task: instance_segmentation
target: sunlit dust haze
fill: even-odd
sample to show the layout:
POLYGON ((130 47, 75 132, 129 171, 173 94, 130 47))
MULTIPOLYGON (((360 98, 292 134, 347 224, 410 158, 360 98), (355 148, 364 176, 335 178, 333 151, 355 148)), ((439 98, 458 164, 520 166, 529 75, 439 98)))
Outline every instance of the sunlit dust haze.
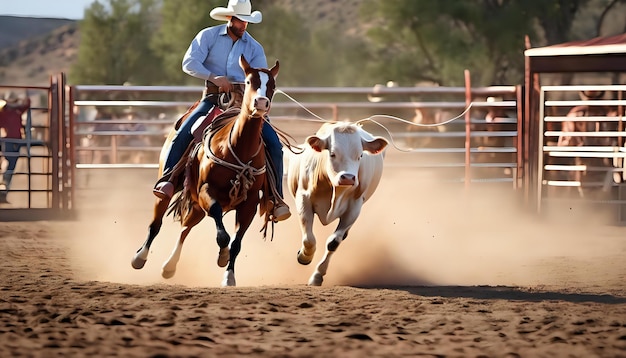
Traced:
MULTIPOLYGON (((502 285, 521 286, 554 284, 550 263, 567 258, 583 263, 588 258, 621 250, 614 240, 605 239, 621 229, 594 224, 590 213, 562 211, 557 222, 541 219, 521 209, 521 201, 508 186, 476 185, 465 191, 461 185, 440 182, 427 172, 406 166, 386 164, 381 182, 375 195, 364 205, 361 215, 347 237, 332 258, 324 285, 386 286, 397 285, 502 285), (583 226, 581 218, 589 218, 583 226)), ((151 189, 157 173, 153 169, 80 171, 78 192, 79 220, 65 224, 64 234, 71 244, 72 265, 78 279, 137 284, 165 283, 192 286, 212 287, 220 285, 224 269, 217 266, 217 246, 213 219, 207 217, 192 230, 185 243, 175 277, 167 280, 161 277, 161 267, 173 249, 181 226, 166 216, 161 232, 154 241, 146 266, 141 271, 131 268, 131 259, 146 238, 154 201, 151 189)), ((296 216, 275 225, 274 237, 263 240, 261 232, 262 221, 257 217, 246 234, 236 266, 237 286, 292 285, 305 285, 324 252, 326 238, 332 231, 336 222, 326 227, 316 224, 317 252, 312 263, 306 267, 297 263, 296 255, 301 243, 299 221, 296 216)), ((228 232, 233 235, 233 212, 225 216, 228 232)), ((402 163, 404 153, 389 152, 395 164, 402 163)), ((570 276, 573 282, 584 267, 572 267, 570 276)), ((293 198, 286 193, 287 203, 293 208, 293 198)))

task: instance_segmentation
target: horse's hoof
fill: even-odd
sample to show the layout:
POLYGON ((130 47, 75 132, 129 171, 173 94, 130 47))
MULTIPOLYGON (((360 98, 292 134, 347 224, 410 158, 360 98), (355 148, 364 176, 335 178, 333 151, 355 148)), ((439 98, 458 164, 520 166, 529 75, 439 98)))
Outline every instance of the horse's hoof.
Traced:
POLYGON ((308 257, 303 254, 302 255, 302 251, 298 251, 297 258, 298 263, 302 264, 303 265, 307 265, 311 263, 313 258, 313 256, 308 257))
POLYGON ((147 260, 146 259, 142 259, 138 257, 134 257, 132 261, 131 262, 132 267, 135 269, 142 269, 144 266, 147 260))
POLYGON ((221 282, 222 287, 232 287, 236 286, 236 282, 234 274, 235 273, 231 270, 227 270, 224 275, 224 277, 222 283, 221 282))
POLYGON ((167 270, 163 269, 161 274, 163 278, 168 279, 172 278, 175 274, 176 270, 167 270))
POLYGON ((319 272, 315 272, 311 277, 308 283, 309 286, 321 286, 323 281, 323 277, 319 272))
POLYGON ((217 263, 219 267, 225 267, 228 263, 230 258, 229 249, 227 248, 223 248, 219 251, 217 263))

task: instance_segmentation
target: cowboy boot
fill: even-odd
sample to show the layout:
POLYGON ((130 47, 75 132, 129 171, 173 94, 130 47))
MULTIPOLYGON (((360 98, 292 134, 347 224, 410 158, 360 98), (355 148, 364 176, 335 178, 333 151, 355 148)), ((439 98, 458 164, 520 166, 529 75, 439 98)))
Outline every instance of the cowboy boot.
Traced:
POLYGON ((168 200, 173 196, 174 192, 174 186, 171 182, 167 181, 162 181, 157 183, 153 189, 153 194, 159 198, 160 199, 164 200, 168 200))
POLYGON ((291 215, 291 213, 289 208, 286 204, 282 203, 279 203, 278 205, 274 207, 273 216, 275 222, 287 220, 291 215))
POLYGON ((272 220, 275 222, 283 221, 287 219, 291 216, 290 208, 284 201, 280 200, 275 204, 274 200, 270 200, 269 205, 271 209, 272 215, 272 220))

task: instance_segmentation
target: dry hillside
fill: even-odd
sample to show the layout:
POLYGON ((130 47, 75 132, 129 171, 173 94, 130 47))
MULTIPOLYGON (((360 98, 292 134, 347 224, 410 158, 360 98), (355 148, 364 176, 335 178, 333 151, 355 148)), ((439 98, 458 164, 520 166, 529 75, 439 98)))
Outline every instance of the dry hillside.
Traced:
POLYGON ((0 84, 29 86, 34 85, 48 85, 51 75, 61 72, 67 72, 72 63, 77 59, 79 39, 76 22, 70 24, 59 27, 45 34, 37 36, 21 41, 16 45, 0 49, 0 84))

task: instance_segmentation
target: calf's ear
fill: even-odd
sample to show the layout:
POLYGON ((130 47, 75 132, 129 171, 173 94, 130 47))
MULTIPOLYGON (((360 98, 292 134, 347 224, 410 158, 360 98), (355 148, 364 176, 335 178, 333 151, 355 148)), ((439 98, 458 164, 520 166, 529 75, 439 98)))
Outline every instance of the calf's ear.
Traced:
POLYGON ((307 137, 306 141, 312 149, 318 152, 320 152, 327 148, 327 144, 325 140, 319 137, 315 136, 310 136, 308 137, 307 137))
POLYGON ((387 140, 381 137, 378 137, 371 141, 362 140, 363 148, 364 150, 373 154, 377 154, 381 152, 385 149, 388 144, 387 140))

